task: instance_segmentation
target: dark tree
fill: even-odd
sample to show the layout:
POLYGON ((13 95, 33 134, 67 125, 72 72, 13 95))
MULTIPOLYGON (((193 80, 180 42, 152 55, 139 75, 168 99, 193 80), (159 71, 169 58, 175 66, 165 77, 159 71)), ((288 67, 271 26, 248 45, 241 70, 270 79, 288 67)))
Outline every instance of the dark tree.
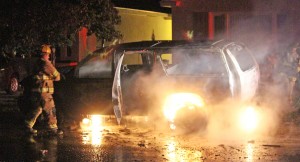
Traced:
POLYGON ((57 46, 71 45, 74 40, 75 36, 82 27, 86 27, 88 30, 88 34, 94 33, 98 39, 112 40, 112 39, 121 37, 120 32, 115 29, 115 26, 120 23, 120 17, 110 0, 7 0, 0 1, 0 52, 4 52, 9 53, 14 51, 18 53, 29 54, 33 52, 41 46, 41 44, 48 43, 57 46))

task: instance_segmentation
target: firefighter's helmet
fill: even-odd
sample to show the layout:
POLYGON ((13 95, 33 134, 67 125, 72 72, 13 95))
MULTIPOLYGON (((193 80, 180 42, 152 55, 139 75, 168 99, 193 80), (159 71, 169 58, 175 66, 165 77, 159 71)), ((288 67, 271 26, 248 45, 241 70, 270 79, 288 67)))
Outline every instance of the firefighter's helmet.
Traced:
POLYGON ((41 49, 42 54, 50 54, 51 52, 51 50, 50 45, 42 45, 42 51, 41 49))

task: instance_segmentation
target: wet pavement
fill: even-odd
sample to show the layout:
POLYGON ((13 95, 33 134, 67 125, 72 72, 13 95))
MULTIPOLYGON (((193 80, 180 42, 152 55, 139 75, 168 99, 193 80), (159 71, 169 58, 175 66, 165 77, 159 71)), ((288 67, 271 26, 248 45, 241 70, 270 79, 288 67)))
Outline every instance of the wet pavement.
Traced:
POLYGON ((277 131, 267 135, 261 136, 244 136, 238 139, 233 131, 229 133, 224 130, 218 130, 213 138, 199 133, 185 134, 170 130, 166 127, 158 127, 147 120, 142 120, 128 119, 126 124, 117 125, 113 116, 106 116, 103 121, 102 129, 95 132, 83 132, 76 124, 71 130, 69 126, 64 127, 64 136, 50 136, 42 132, 35 136, 25 134, 21 126, 22 118, 17 110, 13 111, 6 110, 4 105, 13 107, 16 106, 14 97, 10 96, 0 102, 2 111, 0 119, 0 161, 102 161, 121 161, 187 161, 294 161, 300 161, 300 125, 296 122, 284 122, 277 131))
POLYGON ((125 126, 124 125, 118 126, 113 119, 106 122, 101 131, 90 133, 83 133, 79 130, 67 130, 63 136, 49 136, 46 134, 39 134, 35 136, 25 134, 20 127, 16 127, 12 124, 8 127, 1 126, 0 140, 1 146, 0 161, 121 161, 216 161, 300 161, 300 139, 298 138, 300 134, 298 127, 286 125, 286 131, 274 136, 252 139, 211 140, 198 134, 178 134, 169 130, 158 130, 151 126, 134 124, 125 126))

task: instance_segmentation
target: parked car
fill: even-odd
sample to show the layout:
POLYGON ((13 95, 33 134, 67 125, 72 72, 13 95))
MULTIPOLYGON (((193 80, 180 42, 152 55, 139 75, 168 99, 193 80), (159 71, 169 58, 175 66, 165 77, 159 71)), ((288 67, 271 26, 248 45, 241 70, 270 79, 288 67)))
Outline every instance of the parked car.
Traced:
POLYGON ((30 65, 31 60, 20 57, 10 57, 3 54, 0 54, 0 88, 1 90, 5 90, 8 94, 15 94, 19 91, 20 87, 20 81, 26 77, 30 72, 31 68, 30 65))
POLYGON ((220 40, 222 41, 211 41, 195 42, 175 41, 159 42, 148 48, 141 50, 125 50, 120 53, 115 53, 116 68, 112 92, 112 97, 115 114, 119 122, 124 115, 138 115, 142 114, 151 115, 163 112, 165 116, 172 126, 179 125, 188 128, 192 127, 191 123, 197 122, 196 126, 205 126, 207 122, 207 112, 210 106, 222 103, 226 99, 231 98, 239 102, 246 102, 251 100, 254 96, 258 87, 259 77, 259 67, 254 57, 244 44, 235 42, 220 40))

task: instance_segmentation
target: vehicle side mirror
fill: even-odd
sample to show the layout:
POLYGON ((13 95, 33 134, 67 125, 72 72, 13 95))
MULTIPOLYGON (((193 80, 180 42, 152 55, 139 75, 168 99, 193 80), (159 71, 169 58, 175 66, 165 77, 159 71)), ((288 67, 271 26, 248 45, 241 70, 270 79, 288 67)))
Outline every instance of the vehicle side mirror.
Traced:
POLYGON ((127 64, 123 65, 122 66, 122 71, 127 72, 129 71, 127 64))

